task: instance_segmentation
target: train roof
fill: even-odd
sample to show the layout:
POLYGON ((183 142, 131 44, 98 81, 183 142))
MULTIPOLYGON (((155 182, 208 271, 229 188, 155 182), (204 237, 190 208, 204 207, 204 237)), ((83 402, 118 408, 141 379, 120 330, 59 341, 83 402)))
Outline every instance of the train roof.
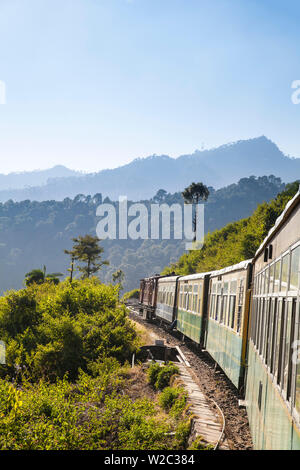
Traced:
POLYGON ((255 257, 256 259, 259 255, 274 236, 275 234, 289 217, 292 212, 296 206, 300 203, 300 192, 298 188, 298 192, 295 195, 287 204, 285 208, 281 214, 276 220, 274 225, 270 230, 260 246, 256 252, 255 257))
POLYGON ((206 272, 204 273, 199 273, 183 276, 180 277, 180 281, 194 280, 198 279, 202 279, 206 276, 211 274, 211 272, 206 272))
POLYGON ((176 275, 178 276, 168 276, 160 277, 159 279, 159 283, 166 282, 175 282, 178 278, 180 276, 176 275))
POLYGON ((252 264, 252 259, 248 259, 234 265, 223 268, 219 270, 213 271, 210 273, 211 277, 213 277, 225 274, 236 271, 241 270, 246 270, 251 262, 252 264))

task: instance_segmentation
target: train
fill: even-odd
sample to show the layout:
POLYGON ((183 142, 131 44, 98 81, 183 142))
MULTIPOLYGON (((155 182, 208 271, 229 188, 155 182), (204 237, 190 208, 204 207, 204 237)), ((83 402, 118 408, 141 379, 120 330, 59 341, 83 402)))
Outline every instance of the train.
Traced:
POLYGON ((183 338, 193 342, 196 347, 207 352, 220 367, 236 388, 240 399, 247 411, 254 449, 263 450, 300 450, 300 231, 300 191, 291 199, 256 252, 253 258, 225 268, 209 272, 180 276, 173 273, 168 276, 157 275, 140 280, 139 312, 148 321, 155 321, 177 331, 183 338))

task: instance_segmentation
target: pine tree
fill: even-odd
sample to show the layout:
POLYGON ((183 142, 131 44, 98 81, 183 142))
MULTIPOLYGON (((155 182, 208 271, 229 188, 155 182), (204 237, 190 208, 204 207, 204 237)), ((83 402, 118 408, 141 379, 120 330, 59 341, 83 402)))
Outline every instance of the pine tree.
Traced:
POLYGON ((78 261, 86 264, 83 266, 78 266, 78 270, 83 273, 83 278, 88 278, 93 274, 99 271, 103 265, 107 265, 110 263, 107 261, 102 261, 102 254, 104 250, 99 244, 100 240, 97 236, 93 236, 86 234, 88 235, 76 237, 72 239, 74 243, 72 250, 70 251, 65 250, 65 253, 70 254, 73 263, 71 263, 71 277, 72 277, 74 266, 74 260, 78 261))

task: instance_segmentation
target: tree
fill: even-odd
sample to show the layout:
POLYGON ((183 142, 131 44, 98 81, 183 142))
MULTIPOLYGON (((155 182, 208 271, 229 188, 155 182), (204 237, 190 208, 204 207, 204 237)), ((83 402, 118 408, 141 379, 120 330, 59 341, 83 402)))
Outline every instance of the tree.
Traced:
POLYGON ((163 189, 159 189, 156 194, 153 198, 153 202, 161 204, 160 203, 164 202, 165 199, 167 195, 167 191, 163 189))
POLYGON ((71 257, 70 268, 69 268, 66 270, 70 272, 70 283, 72 283, 74 270, 75 269, 74 265, 75 259, 75 254, 74 250, 66 250, 65 248, 64 253, 69 255, 71 257))
POLYGON ((34 283, 39 284, 41 284, 48 280, 49 281, 53 282, 54 284, 58 284, 59 282, 59 277, 63 276, 63 274, 61 273, 54 273, 46 274, 46 267, 44 264, 43 269, 34 269, 31 271, 25 274, 25 285, 28 286, 34 283))
POLYGON ((193 218, 193 228, 195 233, 194 242, 196 238, 197 211, 197 205, 201 199, 202 200, 206 201, 208 199, 209 193, 209 189, 202 182, 196 183, 193 182, 191 185, 184 189, 182 193, 185 203, 191 204, 195 204, 196 206, 196 212, 193 218))
MULTIPOLYGON (((125 277, 124 272, 120 269, 119 269, 112 274, 112 278, 113 282, 117 282, 117 283, 119 286, 119 292, 123 289, 122 281, 123 281, 125 277)), ((118 295, 119 298, 119 293, 118 295)))
MULTIPOLYGON (((78 268, 83 274, 82 278, 89 278, 91 274, 94 274, 100 270, 103 265, 107 265, 110 263, 107 261, 101 261, 102 255, 104 250, 99 244, 100 240, 96 235, 95 237, 87 234, 88 235, 76 237, 72 239, 74 243, 73 248, 68 254, 71 254, 71 259, 79 261, 86 264, 83 266, 79 266, 78 268)), ((71 272, 73 273, 73 269, 71 272)))

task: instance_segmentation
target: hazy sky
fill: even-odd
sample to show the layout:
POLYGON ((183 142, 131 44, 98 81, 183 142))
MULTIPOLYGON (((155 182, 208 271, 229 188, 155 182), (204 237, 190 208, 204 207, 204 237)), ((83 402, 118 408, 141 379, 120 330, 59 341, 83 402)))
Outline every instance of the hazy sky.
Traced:
POLYGON ((0 173, 20 170, 49 167, 59 163, 72 168, 92 171, 116 166, 153 153, 175 156, 205 147, 210 148, 232 141, 265 135, 273 140, 287 154, 300 157, 300 106, 291 102, 291 83, 300 78, 300 2, 288 0, 14 0, 0 0, 0 79, 7 84, 7 105, 0 105, 0 173))

